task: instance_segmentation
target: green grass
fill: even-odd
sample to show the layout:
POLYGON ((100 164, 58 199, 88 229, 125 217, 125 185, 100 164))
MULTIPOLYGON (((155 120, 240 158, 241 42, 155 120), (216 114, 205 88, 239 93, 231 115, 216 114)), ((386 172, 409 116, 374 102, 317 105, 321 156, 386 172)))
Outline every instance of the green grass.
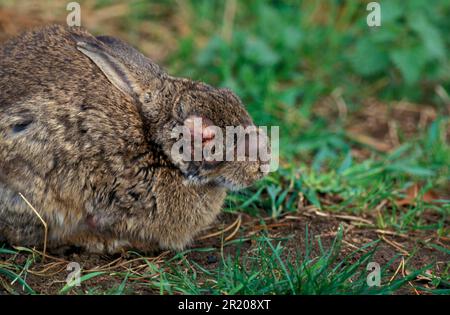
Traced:
MULTIPOLYGON (((405 234, 416 233, 433 233, 440 237, 449 237, 450 189, 449 100, 450 82, 450 19, 450 2, 442 0, 430 4, 426 1, 380 1, 382 8, 382 27, 373 29, 366 26, 365 1, 238 1, 234 17, 224 15, 233 1, 156 1, 132 0, 129 14, 113 21, 133 40, 139 39, 141 23, 150 20, 164 28, 169 16, 178 16, 188 31, 177 39, 178 46, 163 63, 171 74, 189 77, 234 90, 242 99, 258 125, 280 126, 280 151, 282 167, 255 186, 228 196, 224 212, 242 212, 258 218, 269 217, 276 219, 288 213, 296 213, 300 199, 324 212, 368 216, 375 222, 371 227, 405 234), (436 119, 411 137, 399 132, 400 145, 386 153, 356 139, 348 130, 369 97, 388 103, 404 100, 432 106, 436 114, 436 119), (345 105, 346 115, 322 116, 316 110, 319 102, 329 96, 342 99, 345 105), (395 202, 406 197, 405 192, 415 184, 420 188, 414 204, 398 207, 395 202), (430 190, 438 192, 442 198, 433 202, 425 201, 423 197, 430 190), (355 150, 368 153, 363 158, 355 156, 355 150)), ((133 294, 132 282, 161 294, 390 294, 409 286, 408 282, 434 266, 425 266, 391 282, 392 272, 389 268, 397 257, 391 257, 391 263, 382 266, 382 287, 367 287, 365 266, 379 249, 377 241, 358 246, 358 250, 342 259, 342 229, 329 248, 318 239, 306 234, 306 241, 293 251, 285 246, 289 238, 272 239, 263 232, 253 236, 254 247, 249 252, 239 245, 246 239, 234 240, 238 253, 234 255, 221 253, 217 268, 211 270, 200 263, 187 258, 187 252, 179 253, 160 265, 143 258, 147 268, 144 273, 116 272, 106 274, 117 281, 108 288, 95 285, 95 279, 105 274, 84 273, 82 289, 61 284, 57 291, 61 294, 133 294), (321 250, 312 254, 312 248, 318 246, 321 250)), ((7 258, 0 262, 0 275, 7 283, 12 293, 38 293, 27 282, 28 268, 40 260, 32 251, 0 249, 0 254, 7 258)), ((432 288, 417 288, 434 294, 449 294, 449 265, 432 273, 432 288)), ((423 245, 448 254, 448 248, 424 240, 423 245)), ((97 1, 96 9, 107 7, 118 1, 97 1)), ((194 251, 211 252, 217 249, 203 248, 194 251)), ((134 257, 140 257, 138 253, 128 253, 134 257)))
POLYGON ((345 263, 350 259, 355 256, 356 252, 339 261, 335 258, 339 252, 342 238, 342 229, 329 249, 322 252, 322 256, 313 258, 309 257, 311 245, 308 240, 305 245, 305 253, 301 255, 297 253, 286 256, 281 242, 263 236, 256 238, 257 246, 254 252, 241 258, 241 251, 235 256, 222 256, 219 267, 215 270, 206 270, 197 264, 184 260, 182 265, 173 265, 171 261, 167 262, 170 272, 162 272, 160 280, 152 284, 164 294, 172 294, 181 292, 185 294, 243 294, 248 295, 285 294, 374 294, 389 293, 416 276, 411 274, 408 278, 401 279, 380 287, 368 287, 364 267, 371 260, 376 243, 368 244, 359 250, 370 249, 350 265, 345 263), (196 272, 185 272, 185 266, 190 270, 202 270, 207 277, 207 281, 198 278, 196 272), (352 283, 347 281, 352 278, 352 283), (191 268, 193 263, 195 268, 191 268))
POLYGON ((285 211, 292 212, 297 210, 296 198, 300 192, 312 204, 319 208, 324 208, 330 211, 344 211, 358 214, 374 208, 384 200, 394 202, 403 198, 405 189, 417 182, 424 183, 418 195, 417 204, 404 213, 393 204, 393 208, 383 214, 382 222, 379 227, 384 228, 388 226, 402 231, 408 230, 432 228, 444 232, 445 224, 449 214, 450 200, 439 200, 432 204, 422 201, 421 196, 431 188, 448 187, 449 180, 450 146, 439 137, 444 126, 443 120, 437 120, 429 128, 420 139, 407 142, 389 154, 374 154, 374 157, 360 162, 353 161, 349 151, 345 154, 334 154, 325 159, 321 158, 321 150, 318 151, 311 164, 307 163, 294 164, 271 175, 256 187, 244 193, 229 196, 229 210, 244 210, 254 215, 264 208, 271 216, 276 217, 285 211), (425 210, 437 213, 440 218, 433 226, 425 226, 421 224, 421 215, 425 210), (342 202, 322 207, 319 194, 338 196, 342 198, 342 202), (260 199, 261 195, 268 196, 260 199))
MULTIPOLYGON (((138 275, 127 272, 111 272, 109 276, 118 279, 118 284, 106 289, 90 284, 82 290, 71 283, 63 285, 58 294, 129 294, 134 292, 127 290, 127 282, 134 282, 135 286, 144 288, 160 294, 233 294, 256 295, 279 294, 392 294, 426 269, 416 270, 403 278, 391 280, 391 273, 386 272, 397 256, 392 258, 390 262, 380 269, 381 286, 368 286, 367 281, 368 273, 365 268, 372 259, 377 247, 378 241, 371 242, 349 254, 342 259, 338 259, 342 244, 343 229, 339 228, 337 235, 328 249, 324 248, 320 239, 311 237, 306 228, 305 242, 302 246, 303 252, 290 252, 286 255, 287 250, 282 245, 282 241, 273 239, 263 235, 254 238, 257 244, 252 252, 242 255, 239 245, 235 256, 227 256, 222 253, 218 267, 214 269, 208 269, 194 261, 185 259, 186 252, 179 253, 159 266, 143 258, 148 267, 148 272, 138 275), (313 243, 318 243, 321 252, 318 256, 311 254, 313 243)), ((11 265, 1 266, 0 271, 8 279, 21 285, 21 290, 33 295, 37 293, 26 283, 27 269, 32 259, 30 256, 24 266, 11 265)), ((108 273, 105 272, 91 272, 83 275, 80 280, 82 284, 86 281, 108 273)), ((203 248, 189 251, 211 252, 215 249, 203 248)), ((1 254, 17 254, 17 252, 2 249, 1 254)), ((20 293, 16 291, 11 288, 11 293, 20 293)), ((139 256, 138 252, 132 254, 139 256)), ((447 293, 442 291, 434 293, 447 293)))

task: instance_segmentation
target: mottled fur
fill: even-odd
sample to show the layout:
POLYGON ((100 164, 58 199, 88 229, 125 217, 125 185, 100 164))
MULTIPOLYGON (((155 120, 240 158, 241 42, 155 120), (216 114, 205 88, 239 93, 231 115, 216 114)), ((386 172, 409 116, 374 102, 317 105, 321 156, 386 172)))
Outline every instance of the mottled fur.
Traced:
POLYGON ((94 252, 115 252, 128 246, 148 251, 156 247, 180 250, 185 247, 198 232, 213 222, 220 210, 226 194, 226 187, 240 188, 251 184, 264 175, 259 171, 260 162, 225 162, 211 168, 202 163, 175 161, 170 158, 170 149, 176 139, 171 138, 170 132, 173 127, 181 125, 188 115, 206 117, 220 127, 252 124, 251 119, 236 96, 229 90, 214 88, 202 83, 169 76, 156 65, 125 43, 110 37, 94 37, 82 29, 51 26, 22 34, 0 46, 0 234, 13 244, 29 246, 42 246, 44 239, 44 229, 38 218, 19 196, 21 192, 41 214, 49 227, 49 246, 78 245, 94 252), (119 77, 128 83, 129 92, 118 89, 98 66, 82 50, 80 42, 90 43, 112 57, 119 70, 119 77))

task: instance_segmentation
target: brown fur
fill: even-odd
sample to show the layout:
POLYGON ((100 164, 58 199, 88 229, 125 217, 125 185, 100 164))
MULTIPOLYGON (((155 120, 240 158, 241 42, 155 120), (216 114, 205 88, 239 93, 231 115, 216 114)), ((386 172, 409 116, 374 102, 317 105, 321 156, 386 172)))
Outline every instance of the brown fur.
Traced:
POLYGON ((29 246, 43 245, 44 229, 38 218, 17 194, 22 193, 41 214, 49 227, 49 246, 78 245, 95 252, 115 252, 128 246, 148 250, 156 246, 178 250, 184 248, 196 234, 211 223, 219 212, 226 194, 226 187, 239 188, 249 185, 262 176, 258 162, 225 162, 213 168, 205 168, 202 163, 188 163, 171 160, 170 149, 175 140, 170 138, 170 130, 192 114, 207 118, 220 127, 252 124, 251 119, 236 96, 230 91, 211 87, 205 84, 169 76, 155 64, 124 43, 109 37, 95 38, 82 29, 50 26, 23 34, 0 47, 0 234, 11 243, 29 246), (130 92, 126 93, 115 87, 94 62, 81 52, 77 44, 81 41, 94 44, 114 59, 129 83, 130 92), (187 175, 193 173, 197 180, 187 180, 187 175))

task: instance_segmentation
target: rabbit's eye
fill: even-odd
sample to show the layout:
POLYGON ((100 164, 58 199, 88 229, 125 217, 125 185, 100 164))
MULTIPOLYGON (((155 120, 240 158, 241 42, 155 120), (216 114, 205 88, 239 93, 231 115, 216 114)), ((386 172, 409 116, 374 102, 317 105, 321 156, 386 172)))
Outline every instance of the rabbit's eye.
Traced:
POLYGON ((12 130, 15 134, 16 133, 22 132, 27 129, 27 128, 32 122, 32 120, 28 120, 14 125, 12 126, 12 130))

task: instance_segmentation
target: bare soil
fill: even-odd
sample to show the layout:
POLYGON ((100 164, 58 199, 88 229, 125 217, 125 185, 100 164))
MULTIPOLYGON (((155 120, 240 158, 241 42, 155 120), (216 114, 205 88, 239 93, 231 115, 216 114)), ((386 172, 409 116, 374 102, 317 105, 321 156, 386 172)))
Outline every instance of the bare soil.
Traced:
MULTIPOLYGON (((368 228, 356 217, 348 216, 336 217, 332 215, 326 216, 314 209, 310 209, 303 212, 285 216, 278 220, 266 219, 262 225, 260 220, 246 215, 230 214, 223 214, 214 227, 198 238, 216 234, 235 222, 240 216, 241 220, 239 231, 233 238, 248 237, 263 231, 273 238, 289 238, 284 244, 286 248, 285 254, 298 252, 301 258, 305 248, 305 230, 307 226, 309 235, 317 239, 319 235, 326 250, 330 247, 336 235, 339 226, 343 226, 344 232, 342 248, 337 261, 339 261, 361 246, 375 240, 381 239, 372 260, 383 266, 389 263, 392 258, 397 257, 388 269, 393 274, 399 269, 396 277, 403 277, 411 270, 420 269, 432 263, 432 268, 426 272, 430 277, 420 277, 400 290, 398 294, 424 294, 416 286, 433 288, 431 282, 431 274, 441 274, 448 265, 450 257, 441 251, 429 246, 430 243, 439 244, 445 248, 450 248, 450 239, 440 238, 433 232, 414 232, 407 235, 399 234, 388 230, 384 231, 368 228), (403 262, 405 268, 399 268, 403 262)), ((118 287, 123 282, 123 276, 115 276, 115 273, 130 270, 140 274, 147 272, 146 277, 129 281, 124 292, 136 294, 159 294, 158 290, 150 288, 147 284, 152 278, 152 273, 142 260, 136 260, 136 256, 130 253, 116 256, 102 256, 73 252, 61 257, 47 257, 46 262, 37 262, 30 267, 26 279, 27 283, 37 292, 43 294, 57 294, 64 285, 68 273, 66 269, 68 262, 78 262, 84 271, 104 270, 108 273, 82 283, 81 290, 86 293, 88 288, 97 288, 99 292, 118 287)), ((209 270, 218 268, 221 255, 233 255, 256 250, 256 242, 251 240, 224 246, 224 238, 230 234, 232 230, 195 242, 192 248, 212 248, 209 252, 193 251, 185 255, 187 259, 195 262, 209 270)), ((149 258, 157 265, 173 257, 175 252, 160 252, 149 258)), ((13 287, 20 292, 21 288, 18 283, 11 285, 9 280, 0 276, 4 286, 7 282, 6 287, 13 287)), ((319 254, 318 243, 313 240, 311 257, 319 254)), ((15 264, 23 264, 28 255, 18 255, 15 264)), ((0 293, 8 293, 3 285, 0 293)), ((283 257, 290 260, 295 256, 283 257)), ((8 259, 0 256, 0 261, 8 259)), ((158 279, 158 274, 154 273, 154 278, 158 279)), ((199 281, 205 278, 199 275, 199 281)), ((358 259, 358 254, 352 260, 358 259)))

